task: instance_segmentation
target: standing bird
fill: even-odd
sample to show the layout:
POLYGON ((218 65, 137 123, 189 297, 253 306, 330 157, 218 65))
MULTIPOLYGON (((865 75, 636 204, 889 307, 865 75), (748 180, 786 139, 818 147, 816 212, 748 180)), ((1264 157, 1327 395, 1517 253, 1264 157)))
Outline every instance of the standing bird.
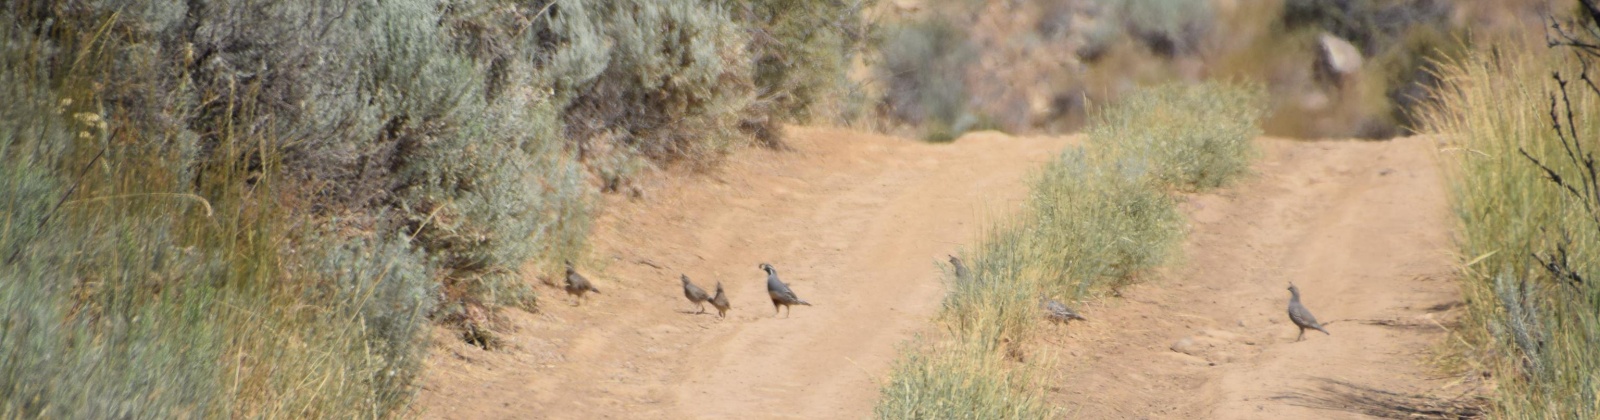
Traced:
POLYGON ((1325 330, 1310 312, 1309 310, 1304 307, 1300 300, 1300 294, 1296 286, 1291 281, 1288 289, 1291 293, 1291 299, 1288 306, 1288 314, 1291 320, 1299 329, 1299 334, 1296 341, 1303 341, 1306 329, 1313 329, 1324 333, 1331 336, 1331 333, 1325 330))
POLYGON ((575 296, 574 306, 579 305, 586 292, 601 293, 598 289, 584 277, 576 272, 570 261, 565 261, 566 267, 565 291, 570 295, 575 296))
POLYGON ((699 307, 697 314, 705 312, 703 307, 705 302, 709 301, 711 298, 703 289, 693 284, 685 274, 680 274, 683 287, 684 294, 689 301, 699 307))
POLYGON ((725 295, 722 284, 719 281, 716 286, 716 292, 714 297, 709 302, 718 310, 720 318, 725 318, 725 312, 732 308, 730 303, 725 295))
POLYGON ((1050 321, 1061 324, 1066 324, 1073 320, 1089 321, 1086 318, 1080 315, 1060 302, 1041 295, 1041 304, 1046 312, 1046 316, 1050 321))
POLYGON ((969 280, 972 278, 969 270, 959 258, 953 255, 949 255, 949 261, 954 268, 954 274, 958 280, 969 280))
POLYGON ((769 264, 763 263, 758 266, 767 273, 767 288, 775 309, 775 317, 781 306, 784 309, 788 309, 792 312, 791 305, 800 305, 811 306, 810 303, 797 297, 797 296, 786 284, 779 280, 775 269, 769 264))

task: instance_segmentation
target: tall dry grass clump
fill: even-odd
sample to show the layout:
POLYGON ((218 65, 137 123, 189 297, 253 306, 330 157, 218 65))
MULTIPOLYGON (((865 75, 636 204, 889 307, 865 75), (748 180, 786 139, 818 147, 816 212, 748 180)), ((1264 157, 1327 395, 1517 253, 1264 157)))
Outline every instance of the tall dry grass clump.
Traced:
MULTIPOLYGON (((1057 412, 1043 403, 1045 387, 1037 373, 1054 362, 1047 357, 1030 357, 1028 350, 1043 319, 1040 309, 1041 294, 1074 302, 1128 284, 1142 274, 1172 259, 1184 233, 1184 221, 1170 192, 1178 181, 1192 189, 1210 189, 1242 174, 1253 154, 1247 145, 1255 133, 1238 127, 1256 127, 1261 117, 1259 100, 1216 101, 1218 119, 1164 118, 1148 121, 1175 127, 1155 130, 1125 124, 1091 127, 1109 138, 1127 138, 1137 142, 1091 141, 1082 149, 1070 149, 1036 173, 1030 182, 1032 192, 1020 212, 1002 219, 983 234, 971 252, 962 255, 972 273, 968 281, 947 276, 948 289, 937 319, 944 331, 918 340, 902 351, 901 360, 894 368, 875 412, 879 418, 1050 418, 1057 412), (1212 166, 1195 169, 1210 176, 1204 184, 1170 175, 1159 168, 1175 168, 1192 160, 1212 166), (1165 143, 1172 152, 1148 153, 1149 147, 1165 143)), ((1179 116, 1195 99, 1156 90, 1134 96, 1143 99, 1108 108, 1097 121, 1131 121, 1137 112, 1179 116)), ((1233 98, 1256 98, 1250 88, 1230 85, 1209 85, 1192 88, 1233 98)))
MULTIPOLYGON (((1506 42, 1447 64, 1439 74, 1445 84, 1435 95, 1440 99, 1426 114, 1426 127, 1445 142, 1440 155, 1447 165, 1454 209, 1459 221, 1463 288, 1470 312, 1461 334, 1472 344, 1469 360, 1482 364, 1498 381, 1492 396, 1496 415, 1508 418, 1592 418, 1600 415, 1600 381, 1595 380, 1600 369, 1600 287, 1591 280, 1600 278, 1600 223, 1593 153, 1600 145, 1592 141, 1600 135, 1600 93, 1583 81, 1585 53, 1568 48, 1528 49, 1506 42)), ((1582 32, 1594 24, 1586 22, 1582 32)))
POLYGON ((1257 122, 1265 117, 1264 92, 1254 85, 1214 82, 1194 85, 1166 84, 1144 89, 1118 102, 1107 111, 1094 113, 1087 134, 1096 149, 1119 156, 1123 165, 1131 165, 1126 169, 1147 171, 1156 180, 1171 187, 1190 191, 1217 188, 1249 171, 1249 164, 1258 154, 1253 141, 1261 132, 1257 122))
POLYGON ((435 301, 433 267, 407 236, 384 232, 338 246, 324 229, 304 225, 306 210, 278 168, 286 156, 265 145, 275 141, 232 125, 201 134, 145 117, 169 111, 179 115, 197 105, 180 97, 158 104, 118 101, 127 92, 106 83, 128 81, 107 75, 149 56, 117 31, 115 14, 88 33, 58 27, 72 44, 57 44, 9 26, 0 56, 0 86, 8 99, 0 123, 0 219, 0 326, 0 416, 33 418, 382 417, 398 414, 407 403, 423 352, 420 337, 435 301), (195 165, 203 141, 213 154, 253 157, 195 165), (52 46, 73 53, 53 62, 52 46), (129 109, 157 104, 172 108, 129 109))

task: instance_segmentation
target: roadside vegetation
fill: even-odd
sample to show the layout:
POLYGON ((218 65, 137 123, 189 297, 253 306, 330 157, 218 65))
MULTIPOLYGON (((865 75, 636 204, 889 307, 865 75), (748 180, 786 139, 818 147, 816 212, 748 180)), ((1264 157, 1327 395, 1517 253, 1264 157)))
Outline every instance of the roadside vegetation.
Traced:
POLYGON ((1594 155, 1600 131, 1600 90, 1590 81, 1596 58, 1596 10, 1586 2, 1574 2, 1577 19, 1558 18, 1559 28, 1549 32, 1550 48, 1507 40, 1447 65, 1439 74, 1444 84, 1437 92, 1438 102, 1426 114, 1426 127, 1443 141, 1441 156, 1448 169, 1454 209, 1460 224, 1461 279, 1469 315, 1460 331, 1466 345, 1463 368, 1493 377, 1491 397, 1494 416, 1505 418, 1592 418, 1600 416, 1600 382, 1594 381, 1600 369, 1600 284, 1600 187, 1594 155))
POLYGON ((535 309, 540 302, 523 274, 548 270, 563 259, 580 260, 599 193, 628 191, 637 172, 669 165, 710 166, 735 147, 782 147, 781 123, 835 119, 852 91, 844 75, 865 36, 858 2, 800 8, 788 1, 458 2, 67 2, 18 0, 0 4, 0 210, 0 418, 374 418, 406 415, 434 325, 443 324, 468 340, 492 349, 499 308, 535 309))
POLYGON ((971 279, 947 278, 949 288, 936 321, 943 331, 908 343, 884 387, 875 414, 880 418, 1050 418, 1058 411, 1043 401, 1047 386, 1036 373, 1053 361, 1048 357, 1034 357, 1034 343, 1045 320, 1039 306, 1042 295, 1071 303, 1112 292, 1174 258, 1186 225, 1171 192, 1180 190, 1201 191, 1219 187, 1247 174, 1248 163, 1255 157, 1253 142, 1265 106, 1258 87, 1210 83, 1197 86, 1160 86, 1141 91, 1096 115, 1090 125, 1090 139, 1085 146, 1067 151, 1032 177, 1030 197, 1017 214, 1001 218, 963 258, 971 269, 971 279))

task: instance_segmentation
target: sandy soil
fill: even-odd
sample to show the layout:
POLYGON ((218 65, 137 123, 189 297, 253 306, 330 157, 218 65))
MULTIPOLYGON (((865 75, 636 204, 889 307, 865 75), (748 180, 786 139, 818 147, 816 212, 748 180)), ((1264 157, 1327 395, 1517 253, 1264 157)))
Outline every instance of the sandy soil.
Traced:
POLYGON ((1078 418, 1342 418, 1403 417, 1435 408, 1433 399, 1457 397, 1473 387, 1435 372, 1428 362, 1460 310, 1459 290, 1452 280, 1451 225, 1443 183, 1432 151, 1433 141, 1423 138, 1405 138, 1386 142, 1261 140, 1265 153, 1253 179, 1227 191, 1190 197, 1185 206, 1193 227, 1185 250, 1188 261, 1166 271, 1162 279, 1132 287, 1119 298, 1085 310, 1097 322, 1082 324, 1062 342, 1073 358, 1058 376, 1064 384, 1052 399, 1078 418), (1285 315, 1290 280, 1301 289, 1303 303, 1325 324, 1331 335, 1310 331, 1303 342, 1295 342, 1297 330, 1285 315))
MULTIPOLYGON (((711 174, 671 174, 647 180, 645 200, 609 197, 596 230, 593 257, 580 268, 603 292, 581 306, 570 306, 558 289, 533 278, 544 297, 542 313, 506 312, 505 349, 487 352, 440 333, 416 408, 427 418, 859 418, 868 416, 899 344, 928 326, 942 292, 939 263, 945 254, 973 241, 985 220, 1015 209, 1026 194, 1025 175, 1076 140, 1072 138, 1018 138, 986 132, 969 135, 954 143, 937 145, 835 129, 797 128, 790 131, 794 152, 743 150, 711 174), (680 291, 679 272, 710 291, 721 280, 735 305, 727 319, 695 313, 680 291), (797 293, 817 306, 795 308, 791 317, 775 317, 765 294, 761 262, 772 263, 797 293)), ((1047 339, 1063 356, 1050 397, 1076 418, 1334 418, 1390 415, 1411 407, 1392 403, 1396 398, 1453 391, 1424 363, 1460 300, 1450 279, 1449 217, 1429 140, 1412 138, 1386 142, 1300 142, 1265 139, 1257 175, 1232 189, 1188 197, 1184 206, 1193 223, 1184 261, 1117 297, 1079 308, 1094 321, 1052 331, 1047 339), (1291 279, 1301 288, 1305 303, 1331 330, 1294 343, 1295 329, 1283 313, 1291 279)))

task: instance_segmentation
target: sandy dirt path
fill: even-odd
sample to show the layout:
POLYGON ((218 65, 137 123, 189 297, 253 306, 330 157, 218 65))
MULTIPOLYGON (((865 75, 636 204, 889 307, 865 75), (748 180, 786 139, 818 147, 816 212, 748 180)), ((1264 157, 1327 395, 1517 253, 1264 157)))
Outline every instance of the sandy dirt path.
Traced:
MULTIPOLYGON (((647 181, 648 198, 636 202, 610 195, 594 236, 594 254, 583 270, 605 292, 581 307, 569 306, 557 288, 540 284, 545 310, 536 316, 508 310, 504 350, 486 352, 440 334, 417 407, 425 418, 863 418, 869 414, 899 344, 929 326, 942 292, 939 261, 949 252, 973 241, 987 219, 1015 210, 1026 193, 1025 174, 1076 141, 1069 138, 1018 138, 982 132, 943 146, 835 129, 797 128, 790 135, 797 152, 741 151, 711 174, 670 174, 647 181), (727 319, 695 314, 679 289, 678 273, 686 273, 707 290, 722 281, 736 306, 727 319), (760 262, 772 263, 797 293, 817 306, 797 307, 790 318, 773 318, 760 262)), ((1071 418, 1356 418, 1406 415, 1405 395, 1450 393, 1450 381, 1434 377, 1426 362, 1460 300, 1451 278, 1450 221, 1430 140, 1412 138, 1385 142, 1260 140, 1265 152, 1253 177, 1230 189, 1183 198, 1191 229, 1182 262, 1111 298, 1080 307, 1093 321, 1051 331, 1044 339, 1062 357, 1049 398, 1071 418), (1299 343, 1284 313, 1289 280, 1297 283, 1309 308, 1327 324, 1332 336, 1314 332, 1299 343)))
POLYGON ((1052 399, 1075 418, 1168 418, 1267 419, 1400 417, 1429 404, 1412 396, 1443 397, 1462 392, 1427 366, 1461 302, 1454 282, 1450 214, 1431 139, 1407 138, 1384 142, 1261 140, 1265 152, 1254 178, 1218 193, 1190 196, 1184 206, 1192 227, 1185 250, 1188 260, 1166 270, 1161 279, 1132 287, 1122 297, 1086 310, 1093 321, 1060 339, 1072 357, 1057 374, 1063 383, 1052 399), (1304 304, 1325 324, 1331 335, 1310 331, 1303 342, 1295 342, 1297 330, 1285 315, 1290 280, 1300 288, 1304 304))
POLYGON ((511 311, 505 350, 486 352, 439 336, 418 406, 426 418, 861 418, 869 413, 899 345, 930 322, 943 290, 938 263, 947 253, 973 241, 986 216, 1014 211, 1026 194, 1025 175, 1073 142, 1064 138, 1020 138, 980 132, 950 144, 932 144, 834 129, 794 128, 789 137, 795 152, 741 151, 714 174, 663 176, 647 185, 648 197, 637 202, 611 196, 594 234, 594 257, 582 270, 604 292, 580 307, 569 306, 558 289, 540 284, 544 311, 534 316, 511 311), (734 307, 727 319, 693 314, 681 291, 678 274, 685 273, 710 292, 718 280, 726 287, 734 307), (761 262, 773 263, 783 280, 815 307, 795 307, 790 318, 776 318, 766 294, 761 262))

